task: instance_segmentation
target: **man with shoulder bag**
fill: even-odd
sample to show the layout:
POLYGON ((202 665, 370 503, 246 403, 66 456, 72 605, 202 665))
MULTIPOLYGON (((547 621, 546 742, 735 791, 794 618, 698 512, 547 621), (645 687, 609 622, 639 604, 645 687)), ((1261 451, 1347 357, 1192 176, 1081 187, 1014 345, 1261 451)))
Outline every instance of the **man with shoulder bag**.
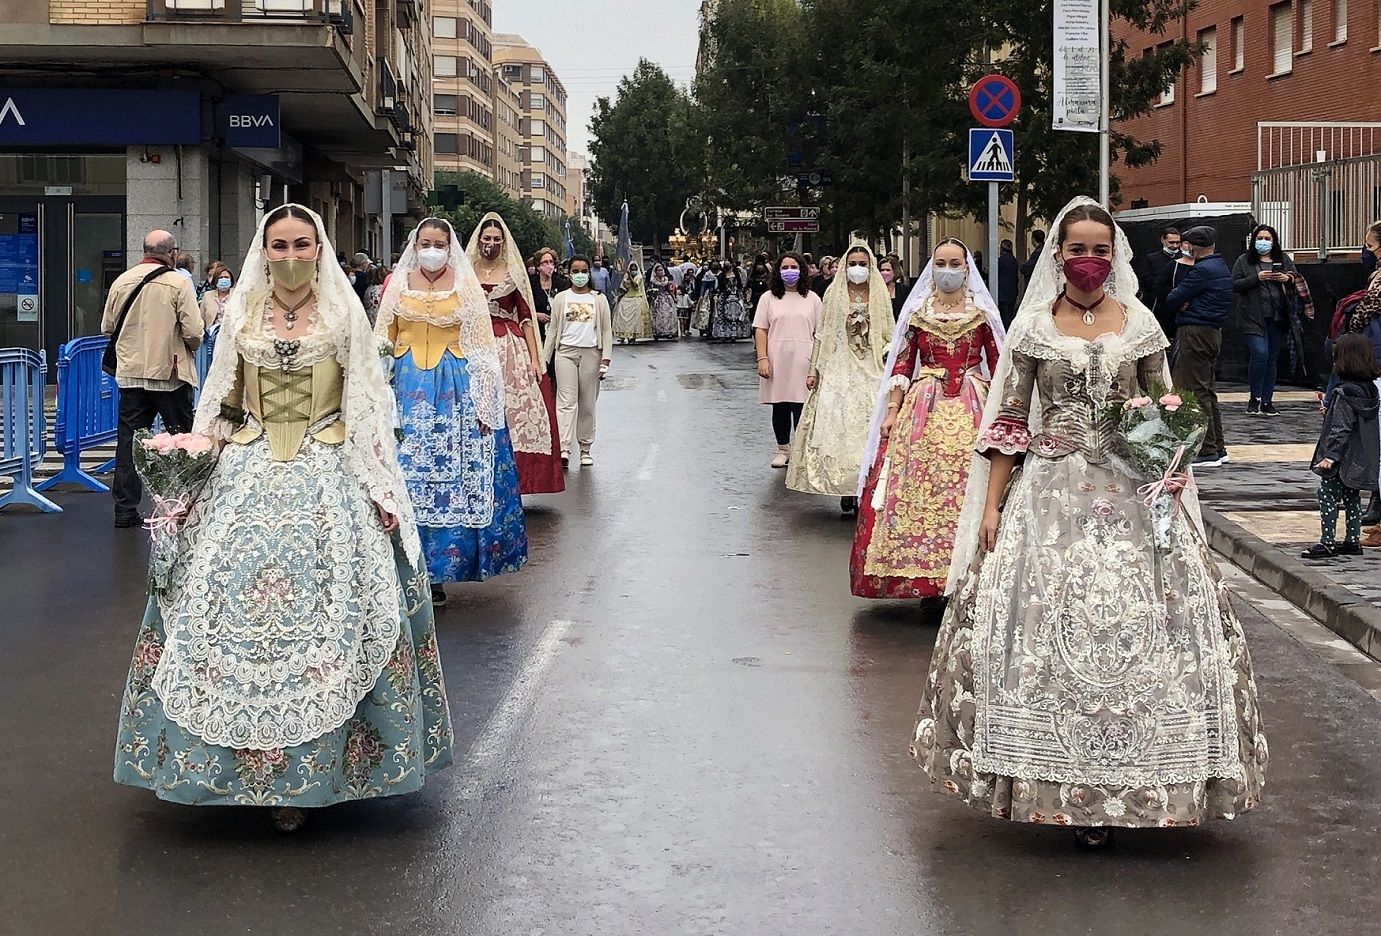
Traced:
POLYGON ((151 427, 159 415, 169 433, 189 433, 193 419, 193 390, 197 384, 195 353, 201 342, 204 328, 192 283, 173 268, 177 254, 174 236, 165 230, 151 230, 144 239, 144 259, 115 280, 106 299, 101 332, 111 337, 101 367, 114 377, 120 392, 115 475, 112 487, 116 528, 134 527, 143 524, 139 509, 144 487, 134 467, 133 448, 135 432, 151 427))

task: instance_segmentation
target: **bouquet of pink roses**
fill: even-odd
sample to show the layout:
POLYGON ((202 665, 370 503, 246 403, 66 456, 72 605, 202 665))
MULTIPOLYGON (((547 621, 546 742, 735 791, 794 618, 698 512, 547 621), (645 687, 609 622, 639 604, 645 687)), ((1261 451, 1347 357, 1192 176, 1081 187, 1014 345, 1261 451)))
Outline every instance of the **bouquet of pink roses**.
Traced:
POLYGON ((1152 396, 1139 396, 1113 407, 1120 459, 1130 475, 1146 481, 1137 491, 1151 514, 1155 545, 1159 552, 1168 552, 1172 547, 1170 532, 1182 490, 1192 481, 1186 471, 1202 445, 1207 429, 1207 420, 1202 409, 1192 394, 1175 392, 1152 387, 1152 396))
POLYGON ((165 595, 179 552, 180 535, 192 503, 214 468, 216 458, 214 441, 205 435, 188 433, 173 435, 165 432, 156 435, 144 430, 136 433, 134 455, 136 470, 150 490, 154 503, 154 511, 144 524, 151 534, 150 551, 150 588, 155 595, 165 595))

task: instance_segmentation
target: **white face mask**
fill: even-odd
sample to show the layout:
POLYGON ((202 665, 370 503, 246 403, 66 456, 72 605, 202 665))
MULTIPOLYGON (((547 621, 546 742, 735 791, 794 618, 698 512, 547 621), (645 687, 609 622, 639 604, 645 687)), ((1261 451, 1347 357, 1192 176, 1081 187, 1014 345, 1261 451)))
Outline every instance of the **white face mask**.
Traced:
POLYGON ((429 272, 435 272, 445 267, 449 258, 448 250, 438 247, 426 247, 417 251, 418 262, 423 269, 429 272))
POLYGON ((849 266, 847 270, 847 277, 850 282, 856 285, 860 285, 868 282, 870 275, 870 269, 866 266, 849 266))
POLYGON ((934 270, 933 275, 937 289, 943 293, 953 293, 958 291, 965 285, 967 270, 960 268, 941 268, 934 270))

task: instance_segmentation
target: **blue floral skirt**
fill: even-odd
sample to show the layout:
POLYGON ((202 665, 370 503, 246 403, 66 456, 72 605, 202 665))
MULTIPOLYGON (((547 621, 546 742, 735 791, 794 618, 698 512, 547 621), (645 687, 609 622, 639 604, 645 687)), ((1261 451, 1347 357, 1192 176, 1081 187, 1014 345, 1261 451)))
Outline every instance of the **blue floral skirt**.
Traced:
POLYGON ((308 439, 293 461, 274 462, 265 438, 250 444, 227 446, 185 528, 172 587, 164 598, 151 597, 137 639, 121 707, 113 770, 116 782, 151 789, 162 799, 185 804, 320 807, 343 801, 410 793, 452 761, 452 729, 436 639, 428 577, 410 566, 396 536, 385 541, 367 495, 346 471, 341 449, 308 439), (321 685, 344 665, 358 676, 355 689, 324 691, 321 685), (339 726, 313 734, 315 724, 339 726))
POLYGON ((399 458, 418 523, 424 555, 432 582, 479 581, 518 570, 526 562, 528 549, 516 463, 508 429, 500 427, 489 433, 481 433, 472 397, 466 363, 446 350, 435 369, 418 369, 410 351, 395 361, 394 381, 403 432, 399 458))

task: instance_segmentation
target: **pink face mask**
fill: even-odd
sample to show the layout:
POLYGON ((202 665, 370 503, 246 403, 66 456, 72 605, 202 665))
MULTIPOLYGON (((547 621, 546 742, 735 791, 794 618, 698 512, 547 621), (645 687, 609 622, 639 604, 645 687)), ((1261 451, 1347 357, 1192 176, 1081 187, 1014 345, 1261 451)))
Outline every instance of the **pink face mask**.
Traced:
POLYGON ((890 284, 894 278, 894 273, 890 270, 883 270, 881 273, 884 282, 890 284))
POLYGON ((549 262, 542 262, 538 268, 543 275, 550 276, 553 274, 555 267, 553 263, 549 262))
POLYGON ((1107 257, 1089 256, 1080 256, 1066 259, 1063 264, 1064 275, 1069 284, 1082 292, 1091 293, 1102 287, 1111 273, 1111 262, 1107 257))

